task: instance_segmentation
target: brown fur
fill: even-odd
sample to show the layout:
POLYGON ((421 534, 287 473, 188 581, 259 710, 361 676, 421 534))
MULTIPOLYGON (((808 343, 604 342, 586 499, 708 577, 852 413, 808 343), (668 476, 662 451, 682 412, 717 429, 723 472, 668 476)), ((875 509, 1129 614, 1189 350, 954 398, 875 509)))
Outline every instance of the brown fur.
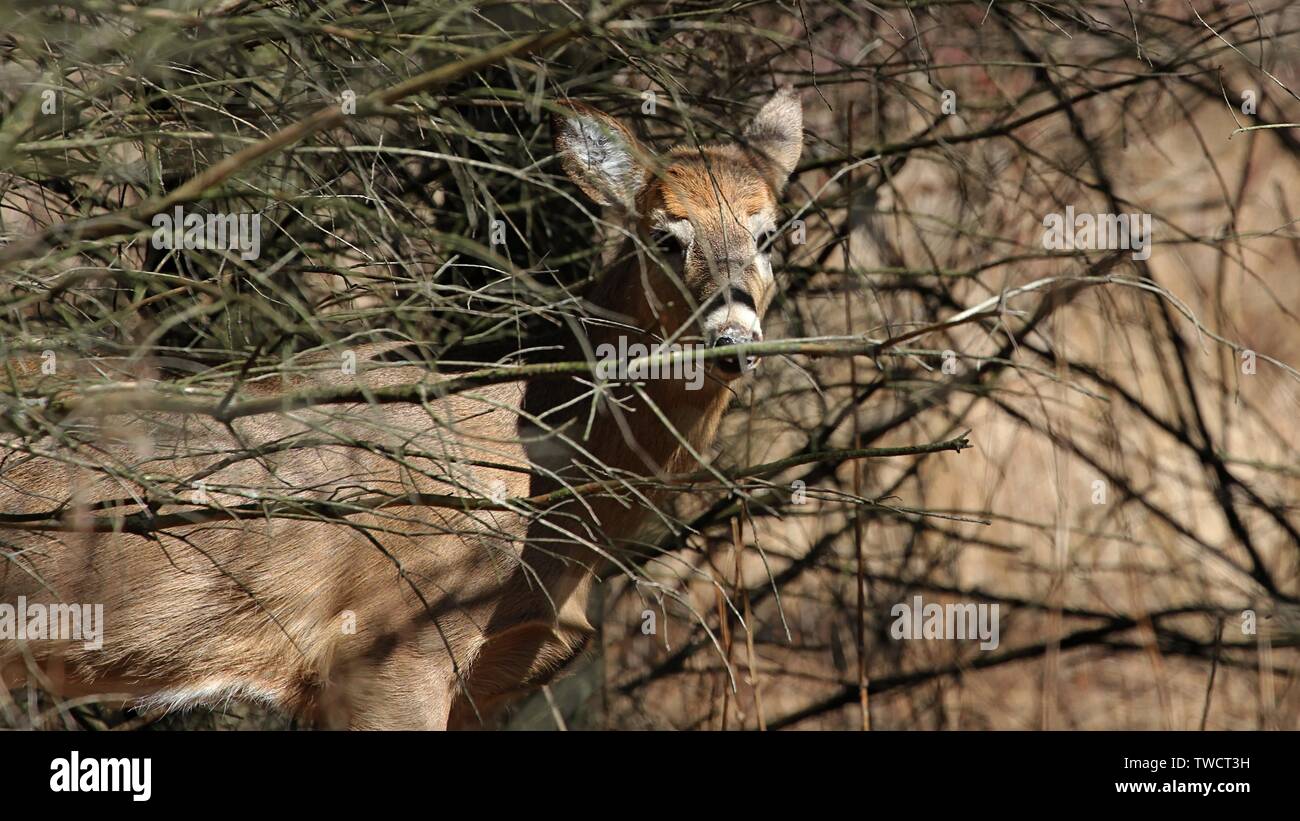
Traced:
MULTIPOLYGON (((335 405, 238 419, 228 429, 206 417, 102 410, 79 421, 90 427, 81 446, 39 439, 35 455, 7 446, 0 464, 0 514, 33 514, 57 510, 66 529, 47 533, 13 521, 0 528, 0 601, 103 603, 105 609, 104 648, 88 651, 78 642, 0 642, 0 673, 10 688, 35 675, 58 693, 126 693, 169 706, 226 697, 263 698, 320 725, 365 728, 473 726, 493 708, 549 679, 582 649, 593 631, 585 617, 588 594, 602 563, 585 543, 618 546, 637 536, 646 515, 605 497, 570 503, 533 522, 516 513, 399 505, 349 517, 350 525, 307 517, 217 521, 146 534, 90 532, 92 518, 140 512, 140 503, 211 467, 228 453, 321 432, 368 442, 371 449, 329 444, 272 452, 226 465, 206 476, 212 499, 234 506, 250 500, 224 489, 258 488, 260 495, 325 500, 408 492, 486 496, 498 481, 508 497, 528 497, 559 488, 557 479, 527 471, 538 464, 568 481, 586 480, 575 464, 587 458, 526 421, 575 396, 574 383, 537 382, 486 387, 428 405, 335 405), (87 466, 116 466, 158 477, 148 487, 87 466), (111 498, 125 500, 113 513, 88 507, 111 498), (356 632, 342 629, 350 613, 356 632)), ((628 189, 592 180, 566 148, 563 126, 556 139, 564 168, 588 194, 628 211, 643 238, 660 219, 691 220, 697 251, 669 273, 633 254, 588 297, 597 311, 624 319, 627 327, 592 331, 590 347, 621 333, 663 338, 691 325, 691 311, 728 281, 752 291, 760 317, 773 295, 754 265, 755 244, 745 221, 757 214, 774 215, 780 183, 799 154, 789 146, 673 150, 659 174, 638 165, 628 189)), ((730 396, 727 374, 716 373, 696 392, 668 379, 648 382, 645 393, 687 439, 689 449, 634 396, 623 410, 604 405, 584 437, 587 404, 578 403, 569 435, 600 464, 634 473, 684 471, 711 442, 730 396)), ((344 376, 328 361, 315 375, 247 389, 269 395, 361 380, 372 388, 426 380, 422 369, 379 362, 386 345, 359 351, 357 376, 344 376)), ((186 506, 162 503, 155 512, 164 516, 186 506)), ((786 92, 776 107, 787 112, 793 98, 786 92)), ((781 128, 771 123, 751 132, 760 136, 781 128)), ((576 340, 566 356, 584 356, 576 340)))

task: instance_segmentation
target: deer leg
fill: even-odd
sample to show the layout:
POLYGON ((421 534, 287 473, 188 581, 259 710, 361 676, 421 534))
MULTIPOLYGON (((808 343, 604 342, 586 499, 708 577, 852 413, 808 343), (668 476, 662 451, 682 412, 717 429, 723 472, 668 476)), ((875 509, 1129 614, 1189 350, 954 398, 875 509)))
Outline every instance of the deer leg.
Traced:
POLYGON ((446 730, 452 700, 443 660, 433 659, 412 646, 403 646, 394 649, 381 659, 368 659, 337 672, 334 684, 324 689, 311 715, 315 723, 324 728, 366 730, 446 730))
POLYGON ((468 672, 466 686, 457 689, 449 718, 449 727, 456 729, 477 729, 487 725, 493 715, 503 707, 553 679, 563 668, 584 650, 593 632, 588 625, 561 625, 552 621, 534 621, 515 627, 489 639, 484 645, 468 672))

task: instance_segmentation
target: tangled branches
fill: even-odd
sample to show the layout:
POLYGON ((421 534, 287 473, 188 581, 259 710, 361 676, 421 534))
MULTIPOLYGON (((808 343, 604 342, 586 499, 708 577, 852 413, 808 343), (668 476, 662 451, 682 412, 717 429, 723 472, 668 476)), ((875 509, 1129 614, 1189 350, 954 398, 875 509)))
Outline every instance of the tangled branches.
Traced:
MULTIPOLYGON (((717 2, 316 4, 286 0, 144 5, 84 0, 9 9, 0 144, 0 342, 1 484, 34 455, 91 468, 126 490, 93 511, 99 529, 135 532, 227 519, 364 519, 377 533, 400 524, 408 503, 535 515, 593 492, 636 506, 650 487, 669 491, 655 531, 623 552, 598 601, 599 648, 573 675, 515 713, 515 725, 727 727, 1295 727, 1300 716, 1295 660, 1300 539, 1296 517, 1300 238, 1295 228, 1300 109, 1294 52, 1300 15, 1285 3, 883 3, 717 2), (804 100, 805 144, 777 242, 782 259, 759 372, 739 382, 720 445, 698 472, 640 476, 611 471, 555 495, 502 497, 470 483, 446 495, 289 487, 209 487, 216 500, 194 501, 204 471, 290 449, 341 447, 414 466, 419 456, 342 425, 349 406, 415 404, 531 377, 591 378, 592 361, 537 361, 563 328, 600 321, 582 295, 614 262, 628 229, 579 198, 554 162, 547 119, 562 99, 583 99, 631 123, 647 146, 736 139, 741 118, 786 83, 804 100), (254 448, 215 438, 203 468, 149 458, 92 462, 83 429, 108 413, 200 417, 218 433, 246 415, 319 413, 314 429, 254 448), (933 602, 1001 604, 1001 648, 898 639, 893 608, 919 594, 933 602), (198 216, 257 215, 257 249, 188 247, 165 220, 179 207, 198 216), (344 367, 372 342, 422 377, 399 385, 319 387, 313 375, 344 367), (1068 213, 1069 242, 1053 248, 1043 228, 1068 213), (1153 228, 1142 245, 1126 215, 1147 215, 1153 228), (1105 245, 1093 229, 1108 219, 1122 243, 1105 245), (1085 235, 1076 215, 1098 218, 1085 235)), ((59 536, 70 499, 52 499, 36 512, 0 511, 5 526, 59 536)), ((82 706, 57 716, 93 725, 121 721, 116 711, 82 706)), ((35 697, 3 708, 15 724, 46 709, 35 697)), ((0 540, 4 560, 17 566, 22 551, 0 540)))

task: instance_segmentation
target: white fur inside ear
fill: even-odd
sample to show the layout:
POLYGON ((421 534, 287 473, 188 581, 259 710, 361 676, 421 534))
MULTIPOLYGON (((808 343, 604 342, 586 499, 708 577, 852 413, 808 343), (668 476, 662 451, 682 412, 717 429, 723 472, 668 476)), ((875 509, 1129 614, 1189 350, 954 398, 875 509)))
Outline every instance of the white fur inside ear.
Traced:
MULTIPOLYGON (((790 87, 783 87, 768 100, 745 130, 745 140, 784 176, 788 176, 797 164, 802 151, 802 106, 797 94, 790 87)), ((779 182, 784 185, 784 178, 779 182)))
POLYGON ((577 176, 575 181, 590 187, 588 193, 605 205, 630 204, 638 192, 643 179, 638 164, 625 140, 610 128, 588 117, 576 116, 565 119, 561 145, 562 152, 567 153, 566 169, 577 176))
POLYGON ((574 128, 573 146, 576 159, 594 174, 612 181, 623 181, 629 176, 633 165, 631 156, 625 145, 611 133, 594 122, 584 119, 575 119, 571 121, 574 128))

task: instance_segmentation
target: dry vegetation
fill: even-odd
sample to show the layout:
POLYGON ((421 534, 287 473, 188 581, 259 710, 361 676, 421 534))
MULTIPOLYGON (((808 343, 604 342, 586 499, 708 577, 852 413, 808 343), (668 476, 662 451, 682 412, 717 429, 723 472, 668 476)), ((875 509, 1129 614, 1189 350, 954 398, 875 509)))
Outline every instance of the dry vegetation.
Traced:
MULTIPOLYGON (((544 339, 608 259, 611 227, 584 207, 553 161, 546 113, 560 97, 579 98, 625 118, 649 144, 727 138, 776 85, 793 83, 805 104, 806 151, 787 198, 780 297, 765 322, 768 340, 833 340, 814 357, 791 345, 739 386, 714 462, 728 474, 798 456, 789 466, 738 479, 740 494, 706 481, 673 495, 673 531, 650 534, 634 557, 638 575, 611 574, 599 588, 599 647, 568 677, 513 711, 506 726, 592 728, 860 728, 865 691, 872 728, 1300 728, 1300 458, 1300 320, 1300 125, 1300 11, 1284 0, 1256 2, 771 2, 549 3, 177 2, 135 5, 86 1, 10 5, 0 12, 0 235, 0 357, 11 364, 48 350, 81 364, 74 382, 23 387, 11 366, 0 406, 8 424, 21 425, 19 391, 56 399, 41 424, 58 426, 57 408, 100 383, 158 377, 164 389, 216 388, 304 367, 305 357, 378 340, 413 340, 430 368, 502 361, 544 339), (261 257, 151 248, 149 216, 179 203, 262 214, 261 257), (933 601, 1000 603, 1001 645, 891 639, 892 606, 920 594, 933 601), (1154 253, 1044 249, 1043 218, 1070 205, 1078 212, 1152 214, 1154 253), (970 449, 863 459, 853 449, 946 442, 969 431, 970 449), (849 336, 883 343, 850 357, 849 336), (642 634, 645 610, 656 612, 657 634, 642 634), (493 220, 505 221, 505 244, 491 242, 493 220), (332 109, 352 91, 356 114, 332 109), (1248 608, 1260 629, 1242 631, 1248 608)), ((3 711, 9 724, 259 726, 276 720, 244 707, 164 719, 20 691, 3 711)))

